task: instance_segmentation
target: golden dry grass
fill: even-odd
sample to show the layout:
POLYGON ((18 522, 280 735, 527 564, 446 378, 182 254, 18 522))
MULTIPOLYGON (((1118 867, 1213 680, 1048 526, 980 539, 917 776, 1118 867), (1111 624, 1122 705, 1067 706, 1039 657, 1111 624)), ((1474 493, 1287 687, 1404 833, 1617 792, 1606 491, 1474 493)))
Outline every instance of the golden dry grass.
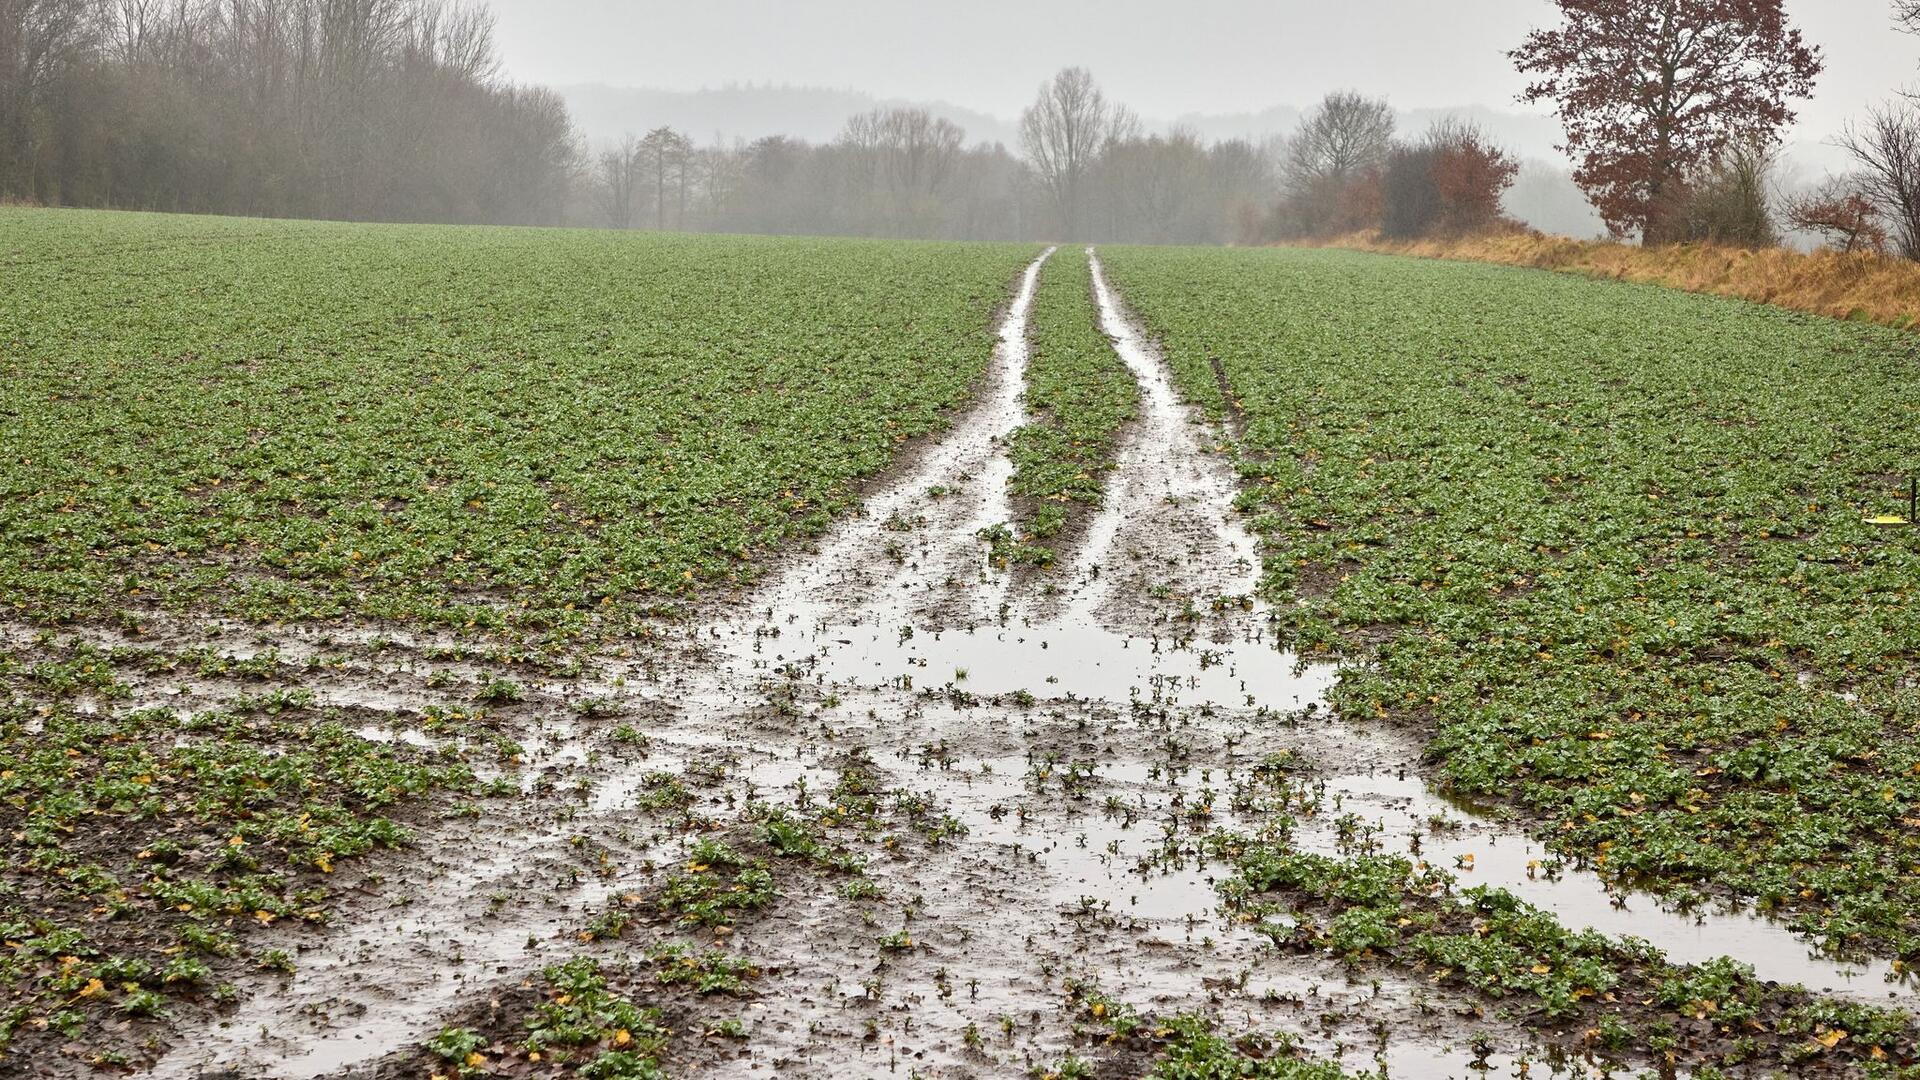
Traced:
POLYGON ((1920 329, 1920 263, 1871 253, 1799 252, 1778 248, 1752 250, 1704 245, 1677 245, 1652 249, 1600 241, 1585 241, 1520 231, 1449 239, 1392 241, 1373 233, 1354 234, 1329 242, 1333 246, 1429 258, 1477 261, 1591 275, 1738 298, 1838 318, 1868 321, 1900 328, 1920 329))

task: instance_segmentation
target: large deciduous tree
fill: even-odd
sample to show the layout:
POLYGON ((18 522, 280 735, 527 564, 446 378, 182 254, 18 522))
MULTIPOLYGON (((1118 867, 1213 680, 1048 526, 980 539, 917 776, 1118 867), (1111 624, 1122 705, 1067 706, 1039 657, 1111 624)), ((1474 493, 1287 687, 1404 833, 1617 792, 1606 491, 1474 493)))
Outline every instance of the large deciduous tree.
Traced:
POLYGON ((1396 125, 1392 110, 1385 100, 1367 98, 1355 91, 1329 92, 1288 141, 1284 172, 1289 185, 1302 189, 1328 180, 1344 181, 1382 165, 1391 149, 1396 125))
POLYGON ((1639 233, 1647 243, 1662 240, 1660 215, 1690 172, 1704 166, 1734 141, 1771 144, 1795 117, 1788 102, 1809 97, 1823 64, 1818 48, 1807 44, 1785 16, 1781 0, 1556 0, 1564 24, 1532 33, 1510 56, 1520 71, 1536 78, 1521 96, 1524 101, 1553 100, 1565 130, 1564 150, 1577 160, 1575 177, 1617 236, 1639 233))
POLYGON ((1021 114, 1021 146, 1056 204, 1066 240, 1085 239, 1085 215, 1087 190, 1093 168, 1110 143, 1135 135, 1138 122, 1127 109, 1110 104, 1085 68, 1067 68, 1041 87, 1035 102, 1021 114))
POLYGON ((1330 236, 1368 228, 1378 223, 1381 210, 1381 171, 1393 146, 1395 123, 1392 109, 1385 100, 1368 98, 1352 90, 1329 93, 1286 142, 1282 173, 1284 195, 1276 217, 1278 234, 1330 236))
MULTIPOLYGON (((639 155, 647 164, 654 180, 655 218, 655 230, 665 231, 667 227, 667 209, 669 202, 669 177, 678 173, 683 185, 687 161, 694 149, 690 138, 669 126, 662 126, 649 131, 638 145, 639 155)), ((679 197, 681 207, 680 226, 684 226, 684 190, 679 197)))

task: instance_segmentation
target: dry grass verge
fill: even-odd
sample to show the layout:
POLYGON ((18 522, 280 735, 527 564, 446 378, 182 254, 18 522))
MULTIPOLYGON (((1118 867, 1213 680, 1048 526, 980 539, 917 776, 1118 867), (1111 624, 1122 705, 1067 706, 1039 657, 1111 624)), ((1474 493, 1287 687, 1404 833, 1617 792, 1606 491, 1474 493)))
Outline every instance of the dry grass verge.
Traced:
POLYGON ((1800 252, 1777 248, 1754 250, 1703 245, 1679 245, 1651 249, 1600 241, 1584 241, 1524 232, 1457 238, 1394 242, 1375 233, 1353 234, 1328 242, 1332 246, 1420 257, 1488 262, 1591 275, 1739 298, 1837 318, 1866 321, 1899 328, 1920 329, 1920 263, 1870 253, 1800 252))

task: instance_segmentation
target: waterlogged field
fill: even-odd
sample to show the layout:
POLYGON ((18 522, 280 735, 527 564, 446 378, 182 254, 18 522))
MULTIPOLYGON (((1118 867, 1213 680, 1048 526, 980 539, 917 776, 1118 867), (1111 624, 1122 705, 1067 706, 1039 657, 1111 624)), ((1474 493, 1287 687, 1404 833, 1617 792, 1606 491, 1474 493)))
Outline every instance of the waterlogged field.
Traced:
MULTIPOLYGON (((780 540, 819 533, 911 439, 945 425, 987 368, 993 319, 1032 248, 354 226, 0 209, 0 603, 13 621, 0 660, 0 817, 6 832, 0 1045, 29 1032, 105 1069, 140 1060, 155 1046, 102 1035, 110 1026, 233 1001, 237 973, 293 969, 289 943, 264 929, 280 922, 323 925, 336 907, 335 866, 409 842, 421 821, 469 820, 524 785, 509 773, 521 750, 490 712, 512 709, 525 693, 504 668, 535 654, 552 667, 579 663, 564 643, 586 631, 603 637, 699 589, 751 581, 780 540), (442 741, 369 739, 398 706, 354 674, 345 649, 214 651, 214 616, 256 623, 353 623, 375 639, 420 627, 505 633, 522 644, 483 654, 501 663, 409 715, 442 741), (133 638, 103 647, 41 632, 60 625, 112 628, 133 638)), ((483 653, 443 646, 442 661, 483 653)))
POLYGON ((1837 951, 1920 956, 1920 698, 1918 534, 1864 524, 1865 516, 1905 512, 1906 478, 1920 467, 1914 376, 1920 350, 1908 336, 1726 301, 1521 271, 1340 253, 1127 251, 1109 255, 1126 296, 1161 340, 1185 390, 1243 429, 1244 500, 1271 552, 1267 585, 1302 648, 1366 660, 1346 672, 1332 699, 1345 714, 1431 733, 1430 756, 1449 791, 1497 801, 1523 814, 1556 851, 1612 879, 1697 904, 1727 898, 1781 914, 1837 951))
POLYGON ((382 228, 0 209, 0 536, 0 595, 21 619, 125 619, 148 607, 224 612, 251 621, 359 616, 416 624, 574 630, 603 605, 643 611, 714 583, 748 580, 774 543, 821 530, 906 440, 935 428, 981 375, 992 345, 986 328, 1031 249, 742 238, 666 238, 530 230, 382 228))
POLYGON ((1906 338, 1727 302, 1518 272, 1330 253, 1028 248, 247 222, 0 210, 0 1048, 0 1076, 330 1078, 988 1077, 1319 1080, 1646 1076, 1915 1077, 1919 1052, 1902 961, 1920 951, 1920 751, 1914 748, 1913 534, 1860 522, 1897 506, 1916 446, 1906 338))

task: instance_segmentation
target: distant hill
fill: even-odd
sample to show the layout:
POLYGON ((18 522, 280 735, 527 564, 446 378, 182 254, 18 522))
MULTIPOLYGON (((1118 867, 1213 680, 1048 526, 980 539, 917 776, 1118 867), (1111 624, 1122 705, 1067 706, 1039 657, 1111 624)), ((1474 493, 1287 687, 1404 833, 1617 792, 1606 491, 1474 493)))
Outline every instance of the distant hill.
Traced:
POLYGON ((1018 143, 1014 123, 947 103, 906 102, 849 89, 758 84, 743 84, 689 91, 584 84, 557 88, 567 101, 576 122, 592 143, 602 144, 664 125, 686 132, 701 144, 725 143, 782 134, 818 143, 835 139, 849 117, 880 107, 908 104, 922 106, 966 129, 969 143, 1018 143))
POLYGON ((1257 111, 1227 114, 1186 114, 1175 119, 1170 125, 1149 123, 1150 127, 1176 126, 1193 131, 1207 141, 1242 139, 1258 142, 1290 132, 1301 122, 1301 110, 1291 105, 1276 105, 1257 111))
MULTIPOLYGON (((997 116, 945 102, 919 102, 883 97, 855 89, 767 84, 736 84, 690 91, 582 84, 559 87, 581 128, 593 142, 601 143, 666 124, 685 131, 701 142, 747 140, 779 133, 819 143, 837 137, 849 116, 883 106, 917 105, 966 128, 970 142, 1003 142, 1011 148, 1018 144, 1017 118, 997 116)), ((1481 106, 1462 107, 1401 110, 1398 116, 1403 133, 1419 132, 1435 119, 1453 114, 1477 122, 1522 158, 1557 159, 1558 125, 1549 117, 1512 113, 1481 106)), ((1209 140, 1244 138, 1258 141, 1293 131, 1304 110, 1287 103, 1244 112, 1145 118, 1149 129, 1186 128, 1209 140)))

